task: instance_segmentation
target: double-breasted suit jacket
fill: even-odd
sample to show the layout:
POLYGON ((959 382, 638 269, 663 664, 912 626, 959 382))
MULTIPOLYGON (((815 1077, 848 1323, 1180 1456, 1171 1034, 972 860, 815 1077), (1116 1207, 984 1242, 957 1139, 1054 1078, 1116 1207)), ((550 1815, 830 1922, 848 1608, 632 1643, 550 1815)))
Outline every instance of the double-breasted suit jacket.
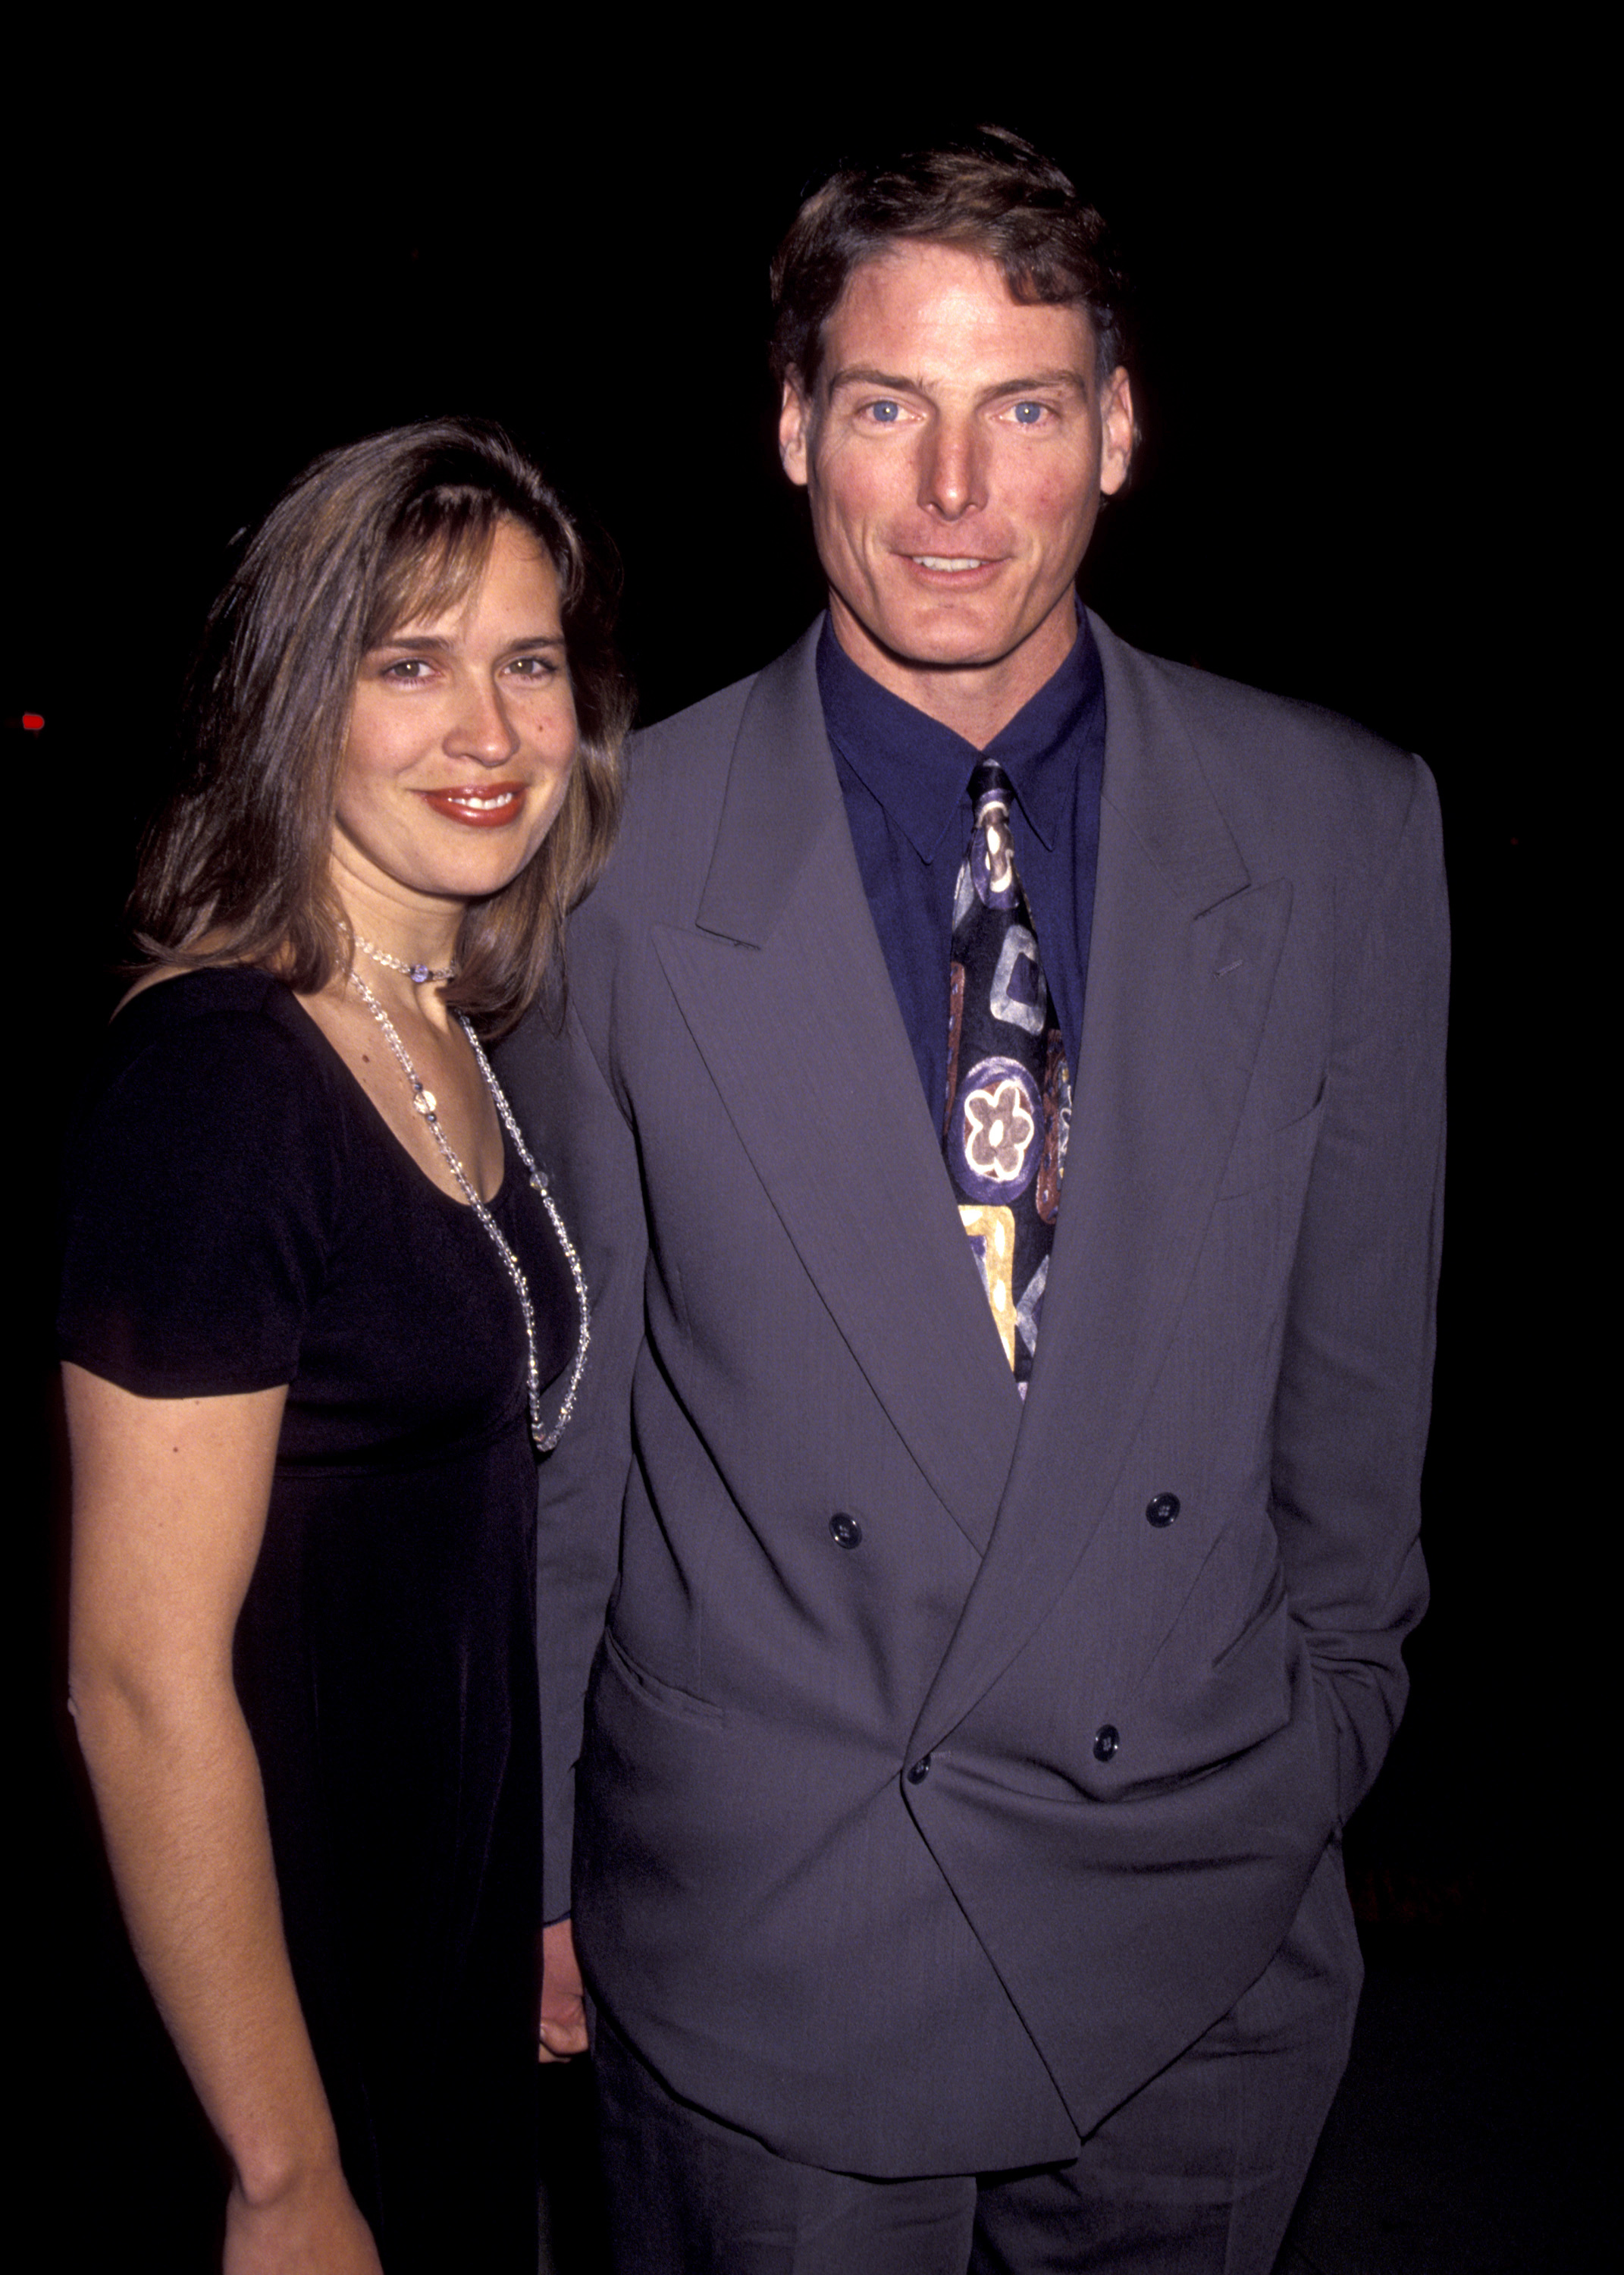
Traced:
POLYGON ((507 1049, 506 1071, 580 1244, 595 1306, 585 1411, 543 1475, 540 1586, 553 1914, 570 1909, 595 1995, 674 2090, 800 2160, 876 2174, 987 2169, 1071 2154, 1077 2137, 1234 2006, 1313 1907, 1333 1941, 1346 1914, 1334 1837, 1380 1764, 1405 1693, 1400 1644, 1425 1601, 1417 1534, 1439 1228, 1445 939, 1437 806, 1425 768, 1345 722, 1137 654, 1096 623, 1108 706, 1098 874, 1073 1122, 1035 1369, 1023 1407, 1002 1357, 859 878, 817 695, 814 632, 768 669, 638 739, 623 843, 573 927, 564 1031, 533 1021, 507 1049))

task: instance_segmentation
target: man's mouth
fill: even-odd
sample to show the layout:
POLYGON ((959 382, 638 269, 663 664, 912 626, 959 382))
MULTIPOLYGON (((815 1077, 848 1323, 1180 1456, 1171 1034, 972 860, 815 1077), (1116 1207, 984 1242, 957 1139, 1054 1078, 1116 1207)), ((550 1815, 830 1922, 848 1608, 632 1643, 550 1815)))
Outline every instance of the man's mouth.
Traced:
POLYGON ((928 570, 955 573, 975 570, 988 565, 983 557, 926 556, 910 556, 920 566, 928 570))

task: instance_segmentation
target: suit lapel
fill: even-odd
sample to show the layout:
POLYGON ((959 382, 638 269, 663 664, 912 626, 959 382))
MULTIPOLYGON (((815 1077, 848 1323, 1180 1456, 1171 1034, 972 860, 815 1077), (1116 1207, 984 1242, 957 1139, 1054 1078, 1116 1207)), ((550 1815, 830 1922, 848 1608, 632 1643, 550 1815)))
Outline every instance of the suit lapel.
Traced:
POLYGON ((1022 1414, 964 1236, 857 865, 817 693, 814 632, 758 680, 740 726, 714 854, 694 931, 657 926, 654 946, 692 1037, 764 1188, 835 1325, 937 1494, 977 1548, 985 1547, 1012 1461, 1022 1414))
POLYGON ((1095 620, 1107 681, 1107 738, 1094 918, 1074 1119, 1034 1376, 996 1528, 955 1638, 915 1728, 916 1750, 939 1744, 1010 1663, 1053 1606, 1093 1538, 1115 1485, 1178 1318, 1248 1086, 1289 915, 1290 887, 1284 880, 1253 885, 1208 788, 1186 726, 1164 685, 1095 620))

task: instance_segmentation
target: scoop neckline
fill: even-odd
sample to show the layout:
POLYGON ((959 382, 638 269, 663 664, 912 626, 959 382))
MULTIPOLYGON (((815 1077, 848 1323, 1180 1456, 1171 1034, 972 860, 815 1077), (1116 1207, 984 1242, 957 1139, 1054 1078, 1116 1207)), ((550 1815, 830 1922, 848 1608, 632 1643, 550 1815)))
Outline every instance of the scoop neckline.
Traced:
MULTIPOLYGON (((478 1218, 474 1204, 441 1186, 404 1145, 367 1091, 296 994, 275 975, 252 964, 200 966, 176 971, 140 990, 139 996, 127 997, 114 1009, 113 1023, 139 1001, 190 980, 241 978, 256 980, 273 989, 296 1010, 303 1025, 342 1076, 368 1118, 395 1153, 430 1192, 464 1218, 478 1218)), ((508 1198, 513 1177, 510 1142, 499 1112, 497 1116, 502 1152, 502 1175, 495 1193, 489 1199, 480 1197, 479 1206, 493 1216, 508 1198)))
MULTIPOLYGON (((478 1216, 474 1203, 442 1187, 408 1150, 360 1081, 300 1000, 283 982, 276 981, 359 1097, 366 1112, 397 1154, 436 1196, 464 1216, 478 1216)), ((497 1117, 502 1155, 502 1174, 495 1192, 488 1200, 480 1195, 478 1206, 493 1214, 508 1194, 511 1172, 508 1136, 499 1112, 497 1117)))

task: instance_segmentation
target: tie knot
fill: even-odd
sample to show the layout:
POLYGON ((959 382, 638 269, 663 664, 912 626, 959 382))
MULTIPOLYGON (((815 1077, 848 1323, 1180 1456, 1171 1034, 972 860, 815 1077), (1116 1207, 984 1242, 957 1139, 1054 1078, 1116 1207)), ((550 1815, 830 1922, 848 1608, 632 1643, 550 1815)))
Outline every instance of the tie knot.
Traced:
POLYGON ((986 805, 997 805, 1008 810, 1013 796, 1013 786, 1003 768, 996 761, 982 759, 972 771, 969 784, 969 793, 976 817, 978 820, 986 805))

